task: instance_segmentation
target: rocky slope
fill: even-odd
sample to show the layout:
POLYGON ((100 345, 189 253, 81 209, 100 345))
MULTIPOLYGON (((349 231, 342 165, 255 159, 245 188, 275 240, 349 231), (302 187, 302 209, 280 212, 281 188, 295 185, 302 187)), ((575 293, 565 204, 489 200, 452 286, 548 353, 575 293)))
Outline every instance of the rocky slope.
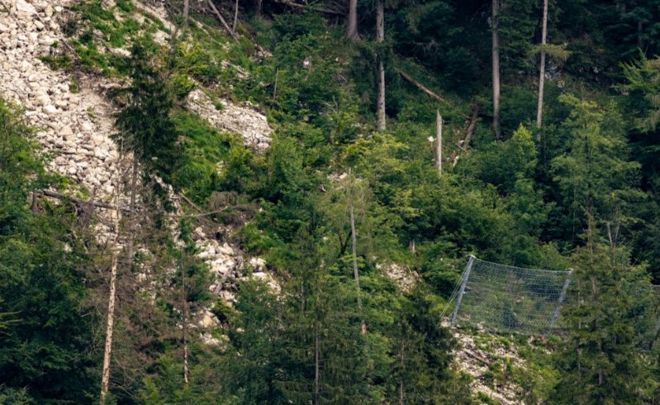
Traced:
MULTIPOLYGON (((117 111, 106 97, 107 90, 117 84, 106 78, 79 76, 74 80, 68 73, 52 69, 39 58, 48 54, 56 46, 64 46, 66 39, 61 30, 61 18, 75 1, 69 0, 0 0, 0 97, 20 105, 29 121, 36 129, 36 138, 49 158, 49 169, 67 177, 75 184, 69 192, 83 198, 93 197, 97 201, 113 203, 121 189, 122 172, 131 162, 131 156, 120 156, 118 149, 111 137, 115 131, 113 114, 117 111)), ((246 258, 238 247, 219 235, 226 235, 232 231, 218 224, 195 228, 194 238, 199 248, 199 257, 207 263, 214 277, 211 290, 227 302, 233 302, 233 289, 248 267, 253 271, 253 276, 268 281, 275 290, 277 285, 267 271, 265 262, 258 258, 246 258)), ((203 117, 214 127, 240 134, 245 144, 260 152, 269 146, 272 130, 265 116, 249 106, 239 106, 227 100, 220 100, 223 108, 219 109, 200 87, 188 96, 188 108, 203 117)), ((483 380, 491 364, 506 354, 498 352, 494 357, 476 345, 473 338, 463 335, 458 335, 461 346, 457 351, 457 367, 474 377, 473 389, 501 403, 507 404, 520 403, 516 398, 518 388, 509 384, 494 388, 483 380)), ((411 288, 417 276, 404 267, 392 265, 382 269, 404 289, 411 288)), ((165 28, 173 25, 166 20, 166 11, 139 4, 139 12, 148 13, 162 21, 165 28)), ((199 316, 199 325, 205 327, 214 325, 216 321, 209 310, 199 316)), ((161 32, 156 35, 165 44, 169 34, 161 32)), ((99 234, 108 236, 112 231, 107 227, 99 234)), ((108 52, 126 53, 126 49, 113 49, 108 52)), ((172 193, 175 203, 180 201, 180 197, 172 193)), ((213 339, 207 336, 207 342, 214 343, 213 339)))
MULTIPOLYGON (((117 111, 105 96, 107 89, 117 84, 104 77, 77 76, 74 81, 70 74, 52 69, 39 58, 48 54, 57 46, 65 46, 66 40, 61 28, 64 16, 75 2, 71 0, 2 0, 0 7, 0 97, 22 106, 30 124, 36 128, 36 138, 49 158, 49 169, 70 178, 75 186, 69 193, 78 194, 84 198, 94 197, 96 201, 111 203, 121 191, 120 182, 124 168, 130 166, 131 156, 120 156, 118 149, 111 137, 115 131, 113 114, 117 111)), ((219 112, 201 90, 197 89, 189 97, 189 108, 208 120, 213 126, 237 133, 242 136, 246 144, 260 151, 269 146, 271 130, 265 117, 254 109, 238 106, 224 99, 222 103, 224 108, 219 112)), ((232 300, 231 288, 242 274, 247 262, 238 247, 226 241, 216 239, 217 231, 200 227, 196 231, 196 239, 200 251, 199 256, 206 261, 215 277, 213 291, 228 301, 232 300)), ((144 4, 138 4, 138 12, 161 20, 163 27, 173 27, 166 19, 165 9, 157 9, 144 4)), ((268 278, 262 263, 258 261, 259 266, 252 265, 262 278, 268 278)), ((161 31, 154 36, 166 44, 169 33, 161 31)), ((126 49, 112 49, 107 52, 126 53, 126 49)), ((108 236, 111 228, 107 228, 98 234, 108 236)))

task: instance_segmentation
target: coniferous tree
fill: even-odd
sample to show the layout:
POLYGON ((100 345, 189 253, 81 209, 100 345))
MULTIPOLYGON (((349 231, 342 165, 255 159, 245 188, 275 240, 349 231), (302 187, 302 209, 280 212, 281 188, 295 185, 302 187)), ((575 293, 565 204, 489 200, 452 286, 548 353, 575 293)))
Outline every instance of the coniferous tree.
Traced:
POLYGON ((57 178, 46 174, 37 147, 32 138, 32 131, 12 107, 0 99, 0 310, 3 326, 0 330, 0 401, 7 403, 53 403, 86 401, 93 398, 95 374, 94 370, 99 355, 93 348, 93 331, 98 320, 85 304, 86 292, 82 269, 91 263, 85 254, 85 230, 76 227, 74 214, 66 202, 60 204, 45 200, 37 201, 34 193, 29 200, 31 193, 43 188, 58 186, 57 178))
POLYGON ((652 361, 640 353, 640 329, 652 328, 653 322, 649 322, 648 315, 651 290, 649 281, 642 268, 630 265, 628 253, 613 240, 606 244, 599 240, 594 220, 590 217, 586 234, 586 245, 578 249, 573 257, 575 268, 570 295, 571 301, 563 310, 564 321, 569 331, 569 339, 556 356, 561 377, 552 397, 555 402, 568 404, 619 403, 639 404, 651 402, 658 384, 652 377, 652 361))
POLYGON ((622 119, 615 108, 602 109, 591 101, 580 100, 571 95, 563 95, 560 100, 571 109, 570 115, 561 125, 566 137, 565 153, 554 158, 551 164, 552 169, 561 197, 558 208, 564 211, 560 224, 568 240, 577 240, 577 236, 586 226, 586 218, 587 208, 592 209, 591 214, 603 221, 612 221, 615 214, 619 217, 619 221, 625 226, 634 222, 636 214, 630 204, 641 197, 641 193, 636 189, 639 163, 629 160, 629 151, 625 142, 622 119))

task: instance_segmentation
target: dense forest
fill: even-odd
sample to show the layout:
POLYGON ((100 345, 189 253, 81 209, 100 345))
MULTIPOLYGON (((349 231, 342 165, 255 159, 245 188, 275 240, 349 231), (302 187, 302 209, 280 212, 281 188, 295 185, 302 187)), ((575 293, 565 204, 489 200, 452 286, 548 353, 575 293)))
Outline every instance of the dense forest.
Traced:
MULTIPOLYGON (((0 125, 0 403, 235 404, 468 404, 473 403, 654 404, 660 401, 658 358, 660 247, 660 0, 160 0, 0 0, 0 125), (559 328, 541 336, 489 330, 483 324, 458 330, 447 326, 446 312, 469 255, 520 268, 572 270, 559 328), (41 98, 89 99, 94 91, 111 106, 108 134, 93 129, 82 144, 103 138, 89 148, 64 153, 60 144, 83 134, 48 124, 75 113, 73 104, 27 105, 9 85, 23 81, 41 98), (236 130, 215 126, 190 99, 208 99, 213 114, 231 114, 236 104, 265 116, 272 132, 259 134, 259 145, 247 143, 236 130), (481 343, 486 352, 506 352, 478 379, 461 366, 465 335, 481 343), (82 151, 113 179, 108 192, 76 180, 92 170, 76 158, 82 151), (515 386, 508 402, 475 387, 477 381, 496 392, 515 386), (34 85, 37 67, 51 73, 52 88, 34 85), (104 143, 112 144, 118 159, 97 160, 104 143), (216 255, 229 250, 231 271, 227 259, 209 260, 208 246, 216 255), (79 172, 58 169, 60 162, 82 166, 79 172), (6 75, 15 64, 21 77, 6 75), (33 41, 35 57, 24 49, 33 41)), ((101 106, 81 108, 80 116, 101 128, 105 116, 101 106)))

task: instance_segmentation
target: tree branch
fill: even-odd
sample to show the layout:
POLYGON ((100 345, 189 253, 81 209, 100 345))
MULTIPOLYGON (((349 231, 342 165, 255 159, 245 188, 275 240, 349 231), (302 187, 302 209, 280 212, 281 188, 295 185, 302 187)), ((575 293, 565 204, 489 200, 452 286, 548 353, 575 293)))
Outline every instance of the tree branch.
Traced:
POLYGON ((294 8, 304 10, 308 10, 320 12, 326 14, 334 15, 338 15, 345 16, 345 11, 331 9, 309 5, 295 3, 294 1, 288 0, 274 0, 275 2, 294 8))
MULTIPOLYGON (((75 203, 81 205, 92 205, 99 208, 114 210, 118 210, 118 206, 107 203, 99 202, 91 200, 83 200, 73 197, 62 194, 54 191, 48 190, 37 190, 32 193, 62 200, 67 200, 75 203)), ((120 207, 119 209, 125 212, 129 212, 130 210, 124 207, 120 207)))

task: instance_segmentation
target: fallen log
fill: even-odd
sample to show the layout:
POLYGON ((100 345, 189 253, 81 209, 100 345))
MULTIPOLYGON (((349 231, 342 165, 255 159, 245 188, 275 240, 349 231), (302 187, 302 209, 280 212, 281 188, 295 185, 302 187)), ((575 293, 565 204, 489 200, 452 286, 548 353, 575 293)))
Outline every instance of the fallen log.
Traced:
POLYGON ((62 200, 70 201, 78 205, 91 205, 95 207, 100 208, 106 209, 115 210, 119 209, 124 212, 129 212, 130 210, 124 207, 119 207, 119 208, 115 205, 107 203, 90 200, 83 200, 70 196, 69 196, 50 190, 43 189, 45 190, 37 190, 33 191, 33 195, 42 195, 48 197, 57 199, 62 200))
POLYGON ((408 74, 401 69, 397 69, 397 72, 406 80, 421 90, 426 94, 435 99, 441 102, 446 103, 447 101, 424 85, 413 78, 408 74))
POLYGON ((231 28, 226 21, 215 5, 212 0, 208 0, 208 3, 214 13, 218 19, 225 28, 227 30, 234 40, 238 41, 238 38, 236 34, 231 28))

